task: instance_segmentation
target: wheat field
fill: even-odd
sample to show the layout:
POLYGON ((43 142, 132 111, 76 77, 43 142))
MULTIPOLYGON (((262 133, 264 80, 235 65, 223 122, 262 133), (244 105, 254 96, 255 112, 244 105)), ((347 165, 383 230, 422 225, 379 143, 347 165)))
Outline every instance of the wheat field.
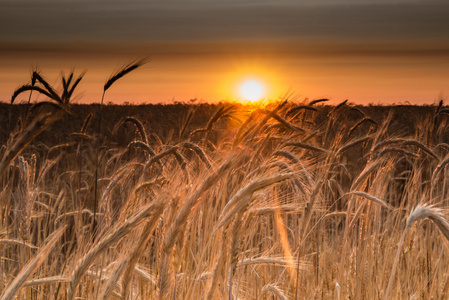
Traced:
MULTIPOLYGON (((177 125, 158 132, 146 121, 119 111, 119 119, 112 122, 106 106, 92 106, 81 124, 76 123, 71 97, 82 78, 71 75, 63 77, 61 90, 53 88, 37 71, 30 82, 14 91, 12 102, 20 95, 43 94, 46 100, 35 104, 30 103, 21 111, 0 151, 0 299, 328 299, 447 299, 449 291, 448 254, 449 225, 447 221, 449 144, 448 111, 442 104, 428 107, 424 113, 412 115, 414 122, 410 130, 394 109, 382 108, 383 114, 373 114, 374 110, 345 102, 329 107, 324 99, 302 103, 283 100, 258 107, 227 103, 211 106, 207 113, 200 113, 197 105, 190 105, 177 120, 177 125), (59 130, 63 131, 59 140, 54 137, 59 130)), ((126 66, 108 79, 104 87, 102 103, 110 86, 143 63, 139 61, 126 66)))

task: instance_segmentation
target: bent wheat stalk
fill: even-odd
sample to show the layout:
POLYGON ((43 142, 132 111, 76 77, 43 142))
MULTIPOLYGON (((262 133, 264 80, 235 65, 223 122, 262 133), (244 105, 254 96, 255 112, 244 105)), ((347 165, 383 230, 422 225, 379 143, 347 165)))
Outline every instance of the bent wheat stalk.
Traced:
POLYGON ((120 263, 113 272, 111 276, 109 278, 102 292, 99 297, 100 300, 108 299, 116 285, 116 283, 118 280, 124 269, 127 265, 129 261, 130 260, 126 257, 122 259, 120 263))
POLYGON ((72 300, 75 296, 75 290, 79 283, 83 275, 98 256, 112 244, 119 240, 133 229, 142 221, 146 218, 153 214, 153 212, 161 206, 165 205, 162 200, 158 202, 152 203, 145 208, 139 213, 125 222, 110 234, 106 236, 102 239, 78 262, 73 271, 68 285, 67 292, 67 299, 72 300))
POLYGON ((125 269, 121 270, 124 272, 122 283, 122 299, 127 299, 129 292, 130 284, 132 280, 132 275, 136 268, 135 267, 141 254, 143 253, 147 244, 150 239, 160 217, 163 212, 164 206, 160 206, 158 210, 154 212, 153 216, 147 223, 144 228, 140 238, 136 244, 133 250, 130 254, 130 258, 127 260, 129 261, 125 269))
POLYGON ((66 277, 60 276, 52 276, 50 277, 40 278, 27 281, 23 286, 26 287, 44 284, 55 283, 66 282, 68 279, 66 277))
POLYGON ((221 214, 219 218, 219 223, 216 228, 216 230, 229 223, 232 217, 248 204, 251 199, 252 194, 257 191, 268 187, 274 184, 279 183, 283 181, 289 180, 294 178, 294 173, 289 173, 285 174, 280 174, 273 177, 256 180, 254 180, 237 192, 229 201, 223 209, 221 214))
POLYGON ((11 244, 20 246, 21 245, 28 247, 32 249, 37 249, 39 248, 31 244, 27 243, 24 241, 22 241, 14 239, 0 239, 0 244, 11 244))
POLYGON ((200 197, 203 193, 212 187, 230 168, 234 162, 231 158, 226 161, 219 168, 205 179, 202 184, 184 203, 173 223, 168 229, 163 241, 163 247, 164 255, 162 261, 161 269, 158 283, 159 287, 159 298, 162 299, 168 293, 167 288, 168 288, 167 277, 168 267, 170 263, 170 255, 177 238, 182 231, 183 226, 185 225, 193 209, 201 202, 200 197))
POLYGON ((393 285, 395 272, 397 267, 401 250, 403 244, 408 230, 414 222, 422 219, 429 218, 440 230, 446 239, 449 241, 449 224, 443 214, 441 209, 437 208, 432 205, 422 204, 418 204, 412 211, 407 219, 406 226, 403 233, 399 243, 389 281, 386 293, 384 299, 388 300, 393 285))
POLYGON ((28 126, 25 130, 18 138, 11 147, 7 149, 0 163, 0 177, 1 177, 9 165, 35 138, 52 124, 62 117, 62 112, 60 111, 54 114, 47 114, 39 116, 33 123, 28 126))
POLYGON ((64 226, 57 230, 48 237, 44 246, 39 250, 31 261, 29 261, 27 265, 23 267, 19 273, 13 281, 8 287, 2 296, 1 300, 6 300, 13 299, 14 296, 18 291, 26 282, 29 277, 39 268, 46 259, 50 253, 56 243, 60 238, 68 226, 64 226))
POLYGON ((361 191, 352 191, 348 194, 353 194, 358 196, 363 197, 382 206, 391 210, 394 209, 393 207, 384 201, 369 194, 361 191))
POLYGON ((284 292, 277 286, 272 284, 266 284, 262 289, 262 293, 266 292, 270 292, 275 295, 281 300, 286 300, 288 299, 284 292))

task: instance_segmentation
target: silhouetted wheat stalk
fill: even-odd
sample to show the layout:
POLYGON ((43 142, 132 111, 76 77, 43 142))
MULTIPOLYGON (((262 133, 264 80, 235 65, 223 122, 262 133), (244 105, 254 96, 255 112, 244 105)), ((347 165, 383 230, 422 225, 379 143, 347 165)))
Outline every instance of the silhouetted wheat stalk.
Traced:
MULTIPOLYGON (((97 133, 100 138, 101 135, 102 113, 102 108, 104 100, 105 92, 118 80, 133 71, 140 67, 148 61, 144 59, 142 59, 130 63, 122 68, 111 76, 105 83, 101 100, 99 112, 98 121, 97 133)), ((99 145, 98 145, 95 164, 94 192, 94 216, 92 226, 92 231, 95 232, 96 226, 96 218, 98 202, 98 178, 99 156, 100 154, 99 145)))

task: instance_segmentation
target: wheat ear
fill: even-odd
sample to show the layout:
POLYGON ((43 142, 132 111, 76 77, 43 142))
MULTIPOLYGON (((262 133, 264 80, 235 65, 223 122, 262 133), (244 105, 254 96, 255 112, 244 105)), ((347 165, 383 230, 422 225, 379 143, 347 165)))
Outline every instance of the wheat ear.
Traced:
POLYGON ((288 300, 287 296, 285 294, 277 285, 269 284, 267 285, 265 285, 262 289, 262 293, 266 292, 270 292, 275 295, 281 300, 288 300))
POLYGON ((0 244, 11 244, 20 246, 20 245, 28 247, 32 249, 37 249, 39 248, 31 244, 27 243, 24 241, 17 240, 13 239, 0 239, 0 244))
MULTIPOLYGON (((117 282, 120 276, 124 269, 127 265, 129 261, 129 259, 127 258, 123 258, 111 275, 108 279, 102 292, 98 298, 99 299, 103 300, 108 299, 116 285, 117 282)), ((127 298, 122 298, 125 299, 127 298)))
POLYGON ((46 259, 52 250, 54 246, 64 232, 67 226, 63 226, 56 231, 51 234, 47 239, 45 244, 36 254, 32 260, 27 263, 21 270, 14 280, 8 287, 5 291, 0 300, 8 300, 13 299, 14 296, 18 291, 26 282, 29 277, 39 268, 46 259))
POLYGON ((262 179, 254 180, 247 185, 241 189, 231 198, 223 209, 219 218, 219 223, 216 229, 217 229, 228 224, 233 216, 237 213, 244 207, 248 204, 251 199, 252 194, 259 190, 266 188, 274 184, 282 182, 287 180, 294 179, 294 173, 288 173, 286 174, 280 174, 276 176, 262 179))
POLYGON ((219 168, 203 181, 202 185, 187 199, 185 201, 174 221, 168 229, 163 241, 163 252, 164 250, 159 280, 159 298, 163 298, 167 292, 168 285, 167 280, 167 274, 170 261, 170 254, 176 240, 193 209, 201 202, 199 199, 202 194, 213 186, 227 171, 231 167, 233 160, 229 159, 224 163, 219 168))
POLYGON ((130 63, 122 68, 111 76, 107 81, 104 86, 104 91, 107 91, 116 81, 129 73, 145 64, 147 61, 146 59, 142 59, 130 63))
POLYGON ((145 249, 149 240, 151 237, 154 230, 163 211, 164 207, 160 206, 157 211, 156 209, 151 219, 147 223, 144 228, 140 238, 130 255, 129 263, 124 271, 122 282, 122 299, 127 299, 128 297, 130 284, 132 279, 132 275, 136 268, 135 267, 137 263, 140 256, 145 249))
POLYGON ((399 260, 400 252, 406 236, 407 231, 411 226, 414 222, 422 219, 429 218, 432 222, 436 224, 447 240, 449 241, 449 224, 443 214, 441 209, 437 208, 432 205, 422 204, 418 204, 412 211, 407 219, 406 226, 402 235, 401 239, 399 243, 390 277, 386 293, 384 299, 388 300, 393 285, 395 272, 399 260))
POLYGON ((182 145, 182 146, 191 150, 198 156, 209 169, 213 168, 212 167, 210 160, 207 157, 203 150, 197 145, 191 142, 184 142, 182 145))
POLYGON ((74 268, 68 286, 67 299, 72 300, 75 296, 75 290, 79 283, 81 279, 83 274, 87 271, 88 268, 101 253, 108 248, 108 246, 116 242, 131 231, 134 228, 144 219, 150 216, 153 212, 155 210, 162 205, 166 205, 162 201, 153 203, 142 209, 142 211, 126 221, 114 231, 99 241, 78 263, 74 268))
POLYGON ((148 144, 148 140, 146 131, 141 121, 134 117, 128 116, 123 121, 123 123, 129 122, 134 124, 139 132, 139 134, 141 138, 144 143, 148 144))
POLYGON ((323 98, 322 99, 318 99, 311 101, 308 105, 312 106, 313 105, 320 103, 329 101, 329 99, 323 98))

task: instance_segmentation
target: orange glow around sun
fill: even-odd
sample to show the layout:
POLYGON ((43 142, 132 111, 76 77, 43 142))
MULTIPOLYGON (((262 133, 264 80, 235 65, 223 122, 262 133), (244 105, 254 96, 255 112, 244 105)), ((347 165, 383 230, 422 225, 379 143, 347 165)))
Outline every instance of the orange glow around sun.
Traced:
POLYGON ((236 65, 235 68, 231 68, 221 74, 222 78, 221 83, 216 89, 223 95, 224 99, 246 103, 257 103, 275 101, 279 99, 288 89, 281 83, 282 79, 278 74, 275 69, 267 65, 263 65, 259 63, 249 63, 245 61, 239 61, 239 65, 236 65))

